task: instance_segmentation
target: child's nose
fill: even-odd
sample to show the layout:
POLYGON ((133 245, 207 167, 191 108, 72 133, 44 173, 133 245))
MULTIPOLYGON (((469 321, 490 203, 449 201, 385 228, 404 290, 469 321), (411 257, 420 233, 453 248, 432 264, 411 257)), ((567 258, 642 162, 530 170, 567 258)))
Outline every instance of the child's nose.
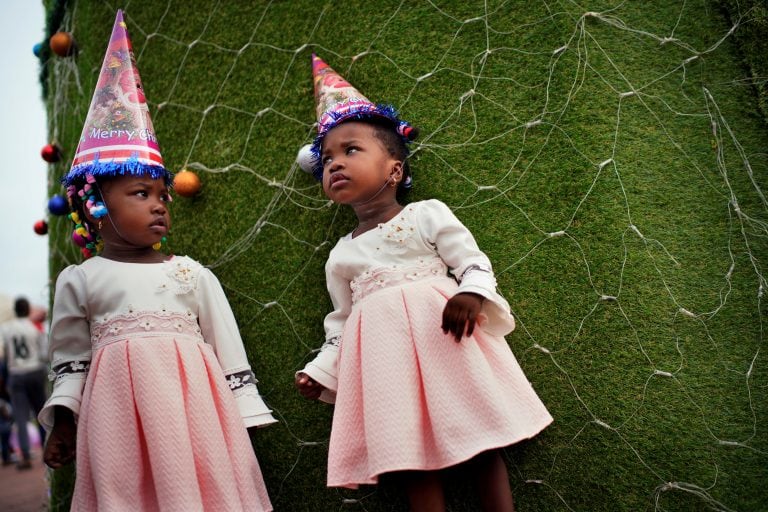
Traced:
POLYGON ((330 163, 329 168, 329 172, 333 172, 337 171, 343 167, 343 163, 341 158, 334 158, 332 162, 330 163))

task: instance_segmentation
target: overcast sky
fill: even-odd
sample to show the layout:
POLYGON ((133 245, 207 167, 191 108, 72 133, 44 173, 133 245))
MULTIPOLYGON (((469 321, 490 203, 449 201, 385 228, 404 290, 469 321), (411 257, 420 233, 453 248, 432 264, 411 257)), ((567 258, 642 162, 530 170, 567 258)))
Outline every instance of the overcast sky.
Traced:
POLYGON ((48 306, 48 237, 36 235, 33 229, 35 222, 47 218, 47 163, 40 158, 40 151, 47 142, 47 121, 38 80, 39 62, 33 53, 33 46, 44 38, 45 18, 42 0, 1 0, 0 5, 0 71, 4 77, 0 82, 0 112, 0 157, 2 161, 0 167, 3 213, 0 258, 0 294, 12 297, 25 294, 34 304, 48 306))

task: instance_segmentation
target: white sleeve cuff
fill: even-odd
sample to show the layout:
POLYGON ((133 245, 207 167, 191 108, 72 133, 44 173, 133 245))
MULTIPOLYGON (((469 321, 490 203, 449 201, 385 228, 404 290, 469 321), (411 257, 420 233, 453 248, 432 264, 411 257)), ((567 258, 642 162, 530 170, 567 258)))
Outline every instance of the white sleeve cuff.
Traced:
POLYGON ((486 299, 483 303, 479 327, 490 334, 497 336, 504 336, 515 330, 515 322, 508 303, 504 298, 495 291, 496 282, 492 273, 480 271, 467 272, 455 293, 474 293, 480 295, 486 299))
POLYGON ((46 402, 43 408, 38 415, 38 422, 48 431, 52 430, 54 423, 54 407, 61 406, 71 410, 76 419, 79 415, 83 389, 85 384, 85 374, 81 375, 73 375, 59 379, 55 385, 52 394, 46 402))
POLYGON ((234 391, 235 400, 246 428, 254 427, 262 427, 278 422, 272 415, 272 411, 266 406, 255 385, 248 385, 234 391))
POLYGON ((330 344, 326 344, 314 360, 307 364, 301 372, 306 374, 325 388, 318 399, 327 403, 335 403, 336 396, 336 392, 338 388, 338 347, 330 344))

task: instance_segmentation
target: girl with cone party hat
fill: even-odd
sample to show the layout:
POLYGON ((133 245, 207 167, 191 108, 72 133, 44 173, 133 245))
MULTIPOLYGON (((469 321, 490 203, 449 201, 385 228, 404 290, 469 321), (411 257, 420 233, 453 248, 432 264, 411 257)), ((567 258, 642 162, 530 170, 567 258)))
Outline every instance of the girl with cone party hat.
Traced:
POLYGON ((169 211, 171 174, 165 169, 146 104, 122 12, 118 11, 101 73, 71 170, 64 178, 76 227, 72 236, 87 260, 64 269, 57 278, 50 333, 53 391, 38 419, 51 432, 43 455, 47 464, 55 469, 76 460, 76 477, 71 509, 78 511, 206 510, 263 511, 273 510, 246 429, 276 422, 258 392, 234 316, 215 274, 187 256, 168 256, 155 250, 171 229, 169 211), (138 104, 128 105, 122 101, 130 96, 138 104))
POLYGON ((295 385, 304 397, 335 403, 329 448, 327 486, 355 488, 361 484, 376 484, 383 475, 404 486, 412 510, 446 510, 439 470, 463 464, 476 478, 479 496, 484 510, 496 512, 514 510, 507 471, 499 449, 534 436, 553 421, 522 371, 503 336, 515 329, 508 302, 498 294, 490 261, 478 247, 471 233, 443 202, 433 199, 402 205, 402 196, 412 185, 407 146, 417 136, 414 127, 400 119, 392 107, 373 104, 314 54, 313 67, 319 132, 312 146, 313 172, 331 201, 352 207, 359 224, 333 247, 325 267, 328 290, 334 309, 324 320, 326 340, 318 355, 295 375, 295 385))

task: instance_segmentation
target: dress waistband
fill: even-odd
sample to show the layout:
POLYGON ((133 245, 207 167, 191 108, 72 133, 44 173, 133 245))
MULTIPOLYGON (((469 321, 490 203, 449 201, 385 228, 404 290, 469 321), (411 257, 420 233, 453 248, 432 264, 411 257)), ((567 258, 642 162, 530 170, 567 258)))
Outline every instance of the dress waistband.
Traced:
POLYGON ((202 334, 195 315, 191 313, 150 311, 152 312, 135 312, 115 315, 106 320, 91 323, 91 343, 94 350, 114 342, 126 339, 147 338, 166 335, 177 339, 182 338, 190 338, 196 342, 203 342, 202 334))
POLYGON ((431 278, 446 277, 448 268, 441 258, 434 258, 427 260, 420 259, 418 264, 405 266, 380 267, 369 270, 354 278, 349 284, 352 291, 352 304, 356 303, 372 293, 382 289, 431 278))

